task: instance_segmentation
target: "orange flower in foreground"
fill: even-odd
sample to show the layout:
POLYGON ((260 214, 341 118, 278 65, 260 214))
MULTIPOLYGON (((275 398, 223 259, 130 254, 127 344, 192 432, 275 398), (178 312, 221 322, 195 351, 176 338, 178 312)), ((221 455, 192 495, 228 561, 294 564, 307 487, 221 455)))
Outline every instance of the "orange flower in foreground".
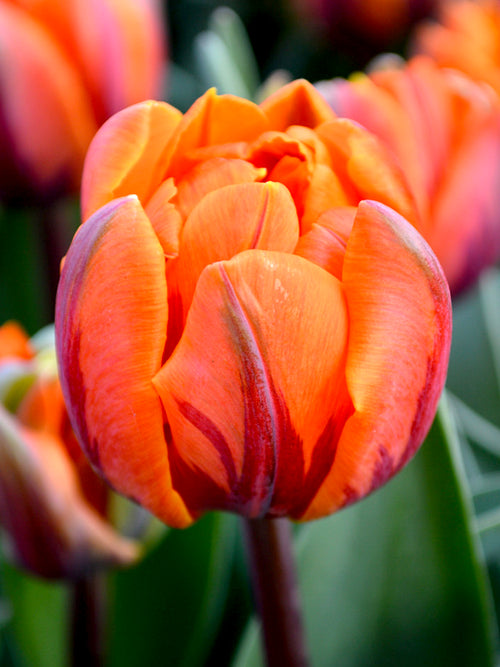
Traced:
POLYGON ((9 200, 39 197, 46 199, 77 189, 80 182, 83 160, 90 141, 99 126, 113 113, 133 103, 158 95, 163 57, 162 17, 156 0, 0 0, 0 40, 2 47, 0 55, 0 198, 9 200))
POLYGON ((387 58, 368 76, 357 76, 348 81, 338 79, 317 85, 336 113, 355 120, 377 135, 399 159, 419 207, 421 218, 418 227, 439 258, 454 295, 473 283, 483 269, 497 260, 500 254, 500 191, 498 187, 500 176, 500 99, 488 86, 474 82, 460 72, 440 68, 427 57, 415 57, 406 63, 387 58))
POLYGON ((416 52, 431 56, 439 65, 459 69, 475 80, 487 82, 500 94, 500 5, 497 0, 455 0, 442 3, 438 21, 426 22, 417 28, 413 37, 413 47, 416 52))
POLYGON ((226 509, 252 518, 288 516, 305 520, 323 516, 358 499, 384 483, 411 458, 428 431, 445 378, 450 338, 450 307, 448 287, 433 253, 413 227, 386 203, 413 217, 412 203, 403 178, 377 140, 359 126, 335 116, 313 87, 301 81, 289 85, 260 105, 209 91, 184 115, 162 102, 141 103, 119 113, 104 125, 91 146, 84 171, 83 198, 84 223, 76 234, 65 261, 57 299, 56 340, 63 390, 78 437, 93 464, 117 490, 142 503, 166 523, 182 528, 208 509, 226 509))
POLYGON ((16 323, 8 323, 0 327, 0 523, 11 558, 21 566, 43 577, 76 577, 101 566, 130 564, 139 555, 136 545, 119 536, 104 518, 108 490, 91 469, 79 447, 69 422, 56 373, 53 347, 36 354, 23 330, 16 323))

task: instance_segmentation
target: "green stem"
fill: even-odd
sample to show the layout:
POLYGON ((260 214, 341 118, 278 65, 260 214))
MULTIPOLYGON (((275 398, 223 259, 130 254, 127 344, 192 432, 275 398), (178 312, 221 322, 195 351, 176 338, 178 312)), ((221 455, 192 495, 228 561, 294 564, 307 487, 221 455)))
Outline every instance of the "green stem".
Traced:
POLYGON ((303 630, 299 595, 293 553, 291 526, 287 519, 255 519, 245 521, 246 533, 251 564, 254 592, 260 616, 268 667, 306 667, 308 663, 303 630))
POLYGON ((72 581, 71 616, 71 652, 70 661, 71 667, 101 667, 105 664, 104 645, 105 597, 104 581, 101 575, 91 575, 72 581))

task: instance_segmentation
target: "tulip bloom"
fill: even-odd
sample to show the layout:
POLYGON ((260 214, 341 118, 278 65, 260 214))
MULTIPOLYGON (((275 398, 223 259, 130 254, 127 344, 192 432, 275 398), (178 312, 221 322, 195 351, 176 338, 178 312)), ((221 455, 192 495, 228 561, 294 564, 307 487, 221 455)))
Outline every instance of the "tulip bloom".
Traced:
POLYGON ((13 562, 42 577, 78 577, 104 565, 124 565, 133 562, 139 553, 136 545, 117 534, 105 518, 107 489, 91 469, 79 447, 69 422, 55 368, 54 352, 46 349, 36 354, 23 330, 16 323, 8 323, 0 327, 0 400, 0 453, 0 525, 4 532, 4 543, 13 562))
POLYGON ((335 111, 360 123, 379 137, 397 157, 410 184, 420 211, 421 221, 419 229, 434 250, 449 282, 452 294, 456 294, 473 283, 483 269, 496 261, 500 254, 500 191, 498 187, 500 176, 500 102, 496 94, 484 84, 476 83, 461 73, 440 68, 428 58, 416 57, 405 63, 392 60, 366 76, 357 76, 349 81, 339 79, 319 84, 319 89, 335 111))
POLYGON ((261 104, 209 91, 184 115, 163 102, 141 103, 117 114, 103 126, 91 145, 85 167, 82 194, 84 222, 75 236, 63 266, 56 311, 56 344, 64 393, 77 436, 93 464, 115 489, 141 503, 170 526, 185 527, 206 510, 227 509, 249 518, 286 516, 302 520, 324 516, 366 495, 384 483, 412 457, 429 428, 445 378, 450 340, 450 307, 448 287, 435 256, 413 226, 387 204, 410 216, 416 215, 402 175, 378 140, 349 120, 338 119, 310 84, 300 81, 289 84, 261 104))
POLYGON ((413 39, 415 52, 430 55, 440 66, 456 68, 475 80, 487 82, 500 94, 500 6, 497 0, 455 0, 451 2, 444 2, 440 9, 438 21, 424 23, 416 29, 413 39))
POLYGON ((4 200, 39 198, 46 200, 65 192, 77 190, 80 180, 84 157, 91 139, 100 125, 112 114, 123 107, 158 94, 163 57, 162 18, 156 0, 40 0, 34 3, 23 0, 0 0, 0 120, 0 197, 4 200))

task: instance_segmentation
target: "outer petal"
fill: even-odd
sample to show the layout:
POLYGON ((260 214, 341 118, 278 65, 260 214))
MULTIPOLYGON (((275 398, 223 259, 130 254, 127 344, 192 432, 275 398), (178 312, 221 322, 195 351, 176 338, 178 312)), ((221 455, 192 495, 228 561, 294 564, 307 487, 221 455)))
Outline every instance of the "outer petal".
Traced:
POLYGON ((12 198, 17 194, 13 187, 28 183, 45 198, 65 187, 76 187, 79 180, 86 149, 97 128, 90 102, 79 74, 45 30, 21 10, 4 2, 0 6, 0 84, 2 116, 1 121, 0 150, 3 155, 0 179, 3 198, 12 198), (5 154, 13 156, 10 160, 5 160, 5 154), (18 173, 14 173, 13 164, 18 173))
POLYGON ((289 126, 296 125, 314 128, 323 123, 334 119, 335 115, 330 107, 312 85, 305 80, 296 80, 283 87, 260 104, 261 109, 269 119, 270 129, 277 131, 285 131, 289 126))
POLYGON ((85 162, 82 183, 82 216, 84 220, 105 204, 118 197, 133 194, 137 195, 145 205, 165 176, 165 150, 171 136, 183 116, 178 110, 163 102, 146 101, 127 108, 111 117, 100 129, 91 143, 85 162))
POLYGON ((334 465, 318 495, 304 515, 304 520, 324 515, 354 501, 380 486, 407 462, 422 442, 433 419, 446 374, 451 334, 451 309, 448 287, 441 268, 429 247, 409 223, 383 205, 373 202, 362 202, 347 247, 343 272, 343 280, 348 304, 350 328, 346 374, 348 388, 356 411, 348 421, 340 440, 334 465))
POLYGON ((8 535, 11 555, 22 566, 44 577, 76 577, 106 565, 123 565, 132 563, 138 554, 136 545, 120 537, 86 503, 79 489, 72 465, 59 441, 47 433, 40 433, 19 427, 11 416, 0 405, 0 523, 8 535))
POLYGON ((351 407, 344 380, 345 347, 348 327, 345 303, 340 282, 318 267, 297 256, 274 252, 254 250, 239 254, 232 260, 209 265, 201 275, 182 338, 173 355, 154 379, 171 425, 172 439, 169 445, 174 482, 193 512, 223 507, 249 516, 301 514, 330 468, 335 454, 336 441, 351 407))
POLYGON ((190 518, 181 500, 172 488, 164 436, 161 404, 150 381, 160 368, 167 329, 167 291, 163 250, 136 197, 128 197, 113 202, 99 211, 80 228, 72 243, 63 268, 56 308, 56 343, 63 391, 75 431, 93 464, 118 491, 137 500, 171 526, 185 526, 190 518))

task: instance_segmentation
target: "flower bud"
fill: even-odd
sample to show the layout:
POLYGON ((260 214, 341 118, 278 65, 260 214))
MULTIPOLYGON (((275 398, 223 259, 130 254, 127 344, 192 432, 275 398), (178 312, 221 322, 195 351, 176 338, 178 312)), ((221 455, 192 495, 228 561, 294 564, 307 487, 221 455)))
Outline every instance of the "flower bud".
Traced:
POLYGON ((0 326, 0 392, 11 412, 0 404, 0 525, 3 537, 2 543, 9 557, 18 565, 40 576, 50 578, 79 577, 100 567, 129 565, 138 557, 138 545, 118 535, 105 517, 107 489, 90 469, 78 446, 68 420, 57 376, 53 347, 31 352, 31 358, 19 356, 19 352, 29 352, 31 347, 26 335, 16 324, 10 323, 0 326), (15 365, 15 374, 6 372, 15 365))
POLYGON ((85 221, 74 238, 63 267, 56 307, 56 343, 63 391, 75 431, 93 466, 120 492, 139 502, 172 527, 185 527, 207 510, 229 510, 250 518, 287 516, 300 521, 324 516, 368 494, 392 477, 415 453, 431 424, 446 374, 451 328, 449 288, 433 252, 405 216, 418 225, 413 199, 399 167, 381 143, 359 125, 337 117, 310 84, 298 80, 259 104, 209 91, 184 114, 161 102, 140 103, 113 116, 96 135, 86 159, 82 198, 85 221))

